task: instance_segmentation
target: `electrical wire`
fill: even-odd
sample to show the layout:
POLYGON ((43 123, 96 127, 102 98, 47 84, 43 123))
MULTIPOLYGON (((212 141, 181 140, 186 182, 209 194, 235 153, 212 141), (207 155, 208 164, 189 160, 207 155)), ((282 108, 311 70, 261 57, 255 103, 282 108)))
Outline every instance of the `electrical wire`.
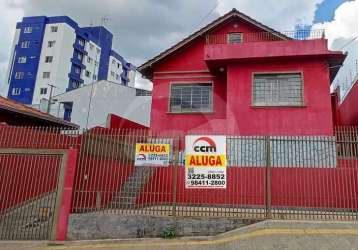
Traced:
POLYGON ((219 2, 218 0, 217 0, 215 6, 208 12, 209 13, 205 15, 200 21, 198 25, 198 27, 202 25, 202 24, 206 19, 207 18, 215 11, 218 6, 219 2))
POLYGON ((341 50, 353 43, 358 37, 357 35, 356 37, 355 37, 341 47, 338 49, 341 50))

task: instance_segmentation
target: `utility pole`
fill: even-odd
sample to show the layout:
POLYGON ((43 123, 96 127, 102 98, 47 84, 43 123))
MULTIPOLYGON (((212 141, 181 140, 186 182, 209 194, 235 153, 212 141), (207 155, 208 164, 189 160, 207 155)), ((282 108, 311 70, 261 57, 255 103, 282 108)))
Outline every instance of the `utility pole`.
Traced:
POLYGON ((57 86, 51 84, 47 84, 49 87, 50 85, 50 93, 49 100, 47 108, 47 113, 50 113, 51 103, 52 105, 52 100, 53 88, 57 88, 57 86))

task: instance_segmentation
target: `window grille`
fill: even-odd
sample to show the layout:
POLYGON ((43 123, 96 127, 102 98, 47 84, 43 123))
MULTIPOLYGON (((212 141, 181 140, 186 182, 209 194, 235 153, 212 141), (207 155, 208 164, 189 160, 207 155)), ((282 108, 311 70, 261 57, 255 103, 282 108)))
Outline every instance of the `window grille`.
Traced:
POLYGON ((170 112, 176 113, 197 112, 212 112, 213 108, 212 107, 212 84, 174 84, 171 86, 170 107, 170 112))
POLYGON ((299 73, 289 73, 287 74, 254 74, 253 91, 253 106, 303 106, 303 90, 302 75, 299 73))

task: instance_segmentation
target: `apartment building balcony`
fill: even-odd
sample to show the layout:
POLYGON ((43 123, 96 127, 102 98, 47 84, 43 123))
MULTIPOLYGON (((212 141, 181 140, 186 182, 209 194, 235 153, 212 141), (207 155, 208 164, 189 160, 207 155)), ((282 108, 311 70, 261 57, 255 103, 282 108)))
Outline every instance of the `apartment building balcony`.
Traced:
POLYGON ((86 68, 86 67, 81 60, 79 60, 76 56, 75 58, 71 58, 71 62, 75 65, 81 68, 82 69, 86 68))
POLYGON ((76 41, 73 45, 73 48, 81 52, 82 54, 87 55, 88 54, 87 50, 86 52, 84 46, 79 45, 76 41))

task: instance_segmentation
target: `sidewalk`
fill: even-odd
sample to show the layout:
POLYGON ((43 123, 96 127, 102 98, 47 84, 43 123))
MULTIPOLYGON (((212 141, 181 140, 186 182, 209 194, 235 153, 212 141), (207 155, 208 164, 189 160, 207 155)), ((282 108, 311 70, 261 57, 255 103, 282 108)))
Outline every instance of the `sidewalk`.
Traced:
POLYGON ((0 250, 16 249, 20 250, 24 249, 35 250, 70 250, 99 249, 103 250, 122 249, 129 249, 133 250, 140 249, 156 250, 163 249, 172 249, 189 250, 222 249, 230 250, 233 249, 248 249, 253 250, 260 249, 298 249, 310 249, 314 250, 327 249, 351 250, 358 249, 358 222, 327 222, 305 221, 266 221, 255 224, 212 237, 186 237, 169 240, 159 239, 142 239, 120 240, 81 241, 65 242, 0 242, 0 250))

